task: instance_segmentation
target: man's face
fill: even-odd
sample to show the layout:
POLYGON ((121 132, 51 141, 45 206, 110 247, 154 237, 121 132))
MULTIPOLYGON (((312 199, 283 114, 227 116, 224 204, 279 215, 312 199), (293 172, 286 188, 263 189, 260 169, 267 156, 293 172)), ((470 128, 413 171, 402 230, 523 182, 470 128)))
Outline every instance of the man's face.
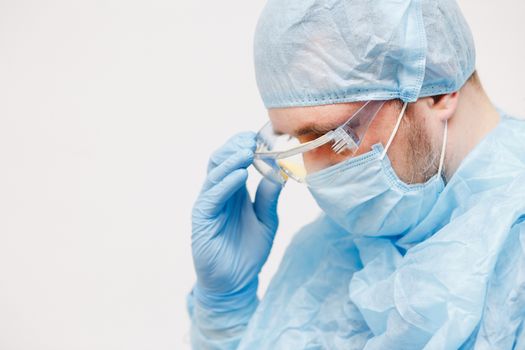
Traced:
MULTIPOLYGON (((397 175, 406 183, 423 183, 437 173, 442 142, 443 124, 433 119, 425 101, 419 101, 410 105, 388 152, 388 156, 397 175)), ((302 142, 307 142, 321 136, 327 132, 336 128, 348 120, 364 103, 358 102, 308 107, 276 108, 267 111, 275 132, 289 134, 296 137, 302 142)), ((309 174, 350 158, 370 151, 372 145, 379 143, 386 144, 393 130, 402 107, 401 103, 397 101, 388 101, 381 109, 371 124, 359 148, 356 153, 344 152, 337 154, 331 150, 330 145, 326 145, 304 154, 304 162, 309 174)))

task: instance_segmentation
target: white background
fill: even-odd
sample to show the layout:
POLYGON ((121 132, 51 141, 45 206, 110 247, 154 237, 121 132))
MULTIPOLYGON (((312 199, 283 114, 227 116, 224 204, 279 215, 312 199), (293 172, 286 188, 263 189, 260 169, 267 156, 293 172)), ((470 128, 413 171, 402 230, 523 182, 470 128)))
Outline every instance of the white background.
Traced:
MULTIPOLYGON (((257 129, 267 118, 256 88, 252 63, 252 36, 264 0, 190 1, 170 0, 56 1, 0 0, 0 349, 70 350, 75 349, 180 349, 187 348, 189 323, 185 308, 185 296, 194 281, 190 247, 190 210, 204 176, 208 155, 236 131, 257 129)), ((525 2, 514 0, 486 1, 460 0, 477 42, 479 72, 489 94, 498 105, 515 114, 525 115, 524 66, 525 2)), ((304 189, 292 185, 285 189, 280 205, 281 225, 272 254, 261 277, 263 292, 295 230, 315 217, 317 209, 304 189)), ((255 185, 254 175, 249 186, 255 185)))

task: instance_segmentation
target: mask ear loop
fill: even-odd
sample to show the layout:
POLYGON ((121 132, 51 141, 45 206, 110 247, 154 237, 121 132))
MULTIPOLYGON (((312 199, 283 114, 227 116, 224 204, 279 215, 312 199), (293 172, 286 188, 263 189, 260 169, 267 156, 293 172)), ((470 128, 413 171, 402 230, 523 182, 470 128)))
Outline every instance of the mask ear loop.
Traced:
POLYGON ((444 165, 445 154, 446 150, 446 146, 448 138, 448 120, 445 120, 445 126, 441 154, 438 171, 439 176, 442 176, 442 173, 444 165))
MULTIPOLYGON (((408 104, 409 103, 405 102, 401 111, 398 117, 396 124, 392 133, 381 155, 380 160, 384 159, 391 144, 399 128, 401 121, 405 114, 406 109, 408 104)), ((438 172, 439 176, 443 176, 442 175, 446 150, 446 146, 448 138, 448 120, 446 120, 445 123, 444 133, 440 159, 439 164, 438 172)))
POLYGON ((409 103, 405 102, 399 115, 394 129, 381 155, 380 159, 383 160, 386 155, 388 150, 392 143, 395 136, 396 135, 400 125, 401 121, 405 114, 406 109, 409 103))

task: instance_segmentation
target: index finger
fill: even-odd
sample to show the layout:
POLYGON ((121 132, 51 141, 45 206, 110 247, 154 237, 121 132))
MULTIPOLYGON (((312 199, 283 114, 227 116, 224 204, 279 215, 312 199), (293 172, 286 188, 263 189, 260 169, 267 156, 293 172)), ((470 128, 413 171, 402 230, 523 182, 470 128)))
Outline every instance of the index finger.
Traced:
POLYGON ((249 149, 255 152, 256 145, 255 138, 256 134, 253 132, 243 132, 237 134, 232 137, 222 146, 214 152, 211 156, 209 160, 207 171, 208 173, 231 156, 237 152, 242 149, 249 149))

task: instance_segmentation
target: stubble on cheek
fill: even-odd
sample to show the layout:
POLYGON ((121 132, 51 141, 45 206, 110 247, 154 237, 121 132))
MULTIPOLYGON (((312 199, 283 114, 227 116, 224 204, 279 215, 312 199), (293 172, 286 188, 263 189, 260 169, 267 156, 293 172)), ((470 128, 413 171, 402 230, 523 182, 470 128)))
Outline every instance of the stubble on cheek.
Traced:
POLYGON ((401 179, 409 184, 415 184, 424 183, 434 176, 437 172, 439 168, 439 148, 432 144, 430 136, 423 125, 423 121, 414 116, 410 116, 404 120, 404 126, 406 131, 407 145, 407 155, 408 169, 406 179, 401 179))

